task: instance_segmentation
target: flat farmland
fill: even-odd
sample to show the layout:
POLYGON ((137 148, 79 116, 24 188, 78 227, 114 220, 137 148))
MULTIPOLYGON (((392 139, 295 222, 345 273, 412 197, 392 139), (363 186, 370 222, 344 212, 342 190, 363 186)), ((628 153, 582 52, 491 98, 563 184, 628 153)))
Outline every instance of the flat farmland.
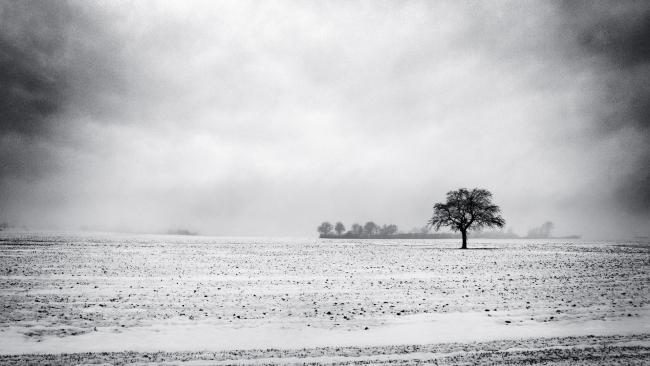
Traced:
POLYGON ((458 250, 459 243, 452 240, 336 240, 281 238, 225 238, 72 233, 2 233, 0 244, 0 362, 10 364, 101 362, 120 363, 224 363, 279 364, 302 363, 359 364, 432 362, 436 363, 491 363, 496 362, 564 364, 568 358, 577 363, 650 363, 650 246, 642 241, 596 242, 577 240, 470 240, 470 250, 458 250))

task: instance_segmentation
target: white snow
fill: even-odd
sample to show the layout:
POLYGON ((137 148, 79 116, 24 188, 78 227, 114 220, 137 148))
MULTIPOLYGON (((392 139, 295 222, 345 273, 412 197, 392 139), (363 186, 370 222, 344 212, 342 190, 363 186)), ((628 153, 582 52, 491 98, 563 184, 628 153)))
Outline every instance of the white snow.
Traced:
POLYGON ((276 348, 285 349, 333 346, 376 346, 464 342, 568 336, 650 334, 650 306, 648 302, 649 260, 647 247, 577 241, 483 241, 470 244, 495 250, 460 251, 455 241, 326 241, 291 239, 233 239, 193 237, 38 234, 0 234, 0 354, 126 351, 209 351, 276 348))
POLYGON ((586 336, 641 334, 650 332, 650 315, 646 314, 641 318, 630 319, 544 322, 530 322, 520 325, 506 324, 502 318, 489 317, 481 313, 449 313, 445 314, 421 314, 401 317, 384 325, 365 330, 324 329, 308 327, 289 327, 282 324, 271 324, 253 327, 218 327, 213 324, 168 322, 144 327, 98 329, 98 331, 75 336, 61 337, 51 336, 39 341, 23 336, 16 328, 5 330, 1 333, 0 354, 96 352, 139 351, 144 352, 167 351, 213 351, 247 349, 289 349, 334 346, 379 346, 409 344, 424 344, 458 342, 468 342, 541 337, 586 336))

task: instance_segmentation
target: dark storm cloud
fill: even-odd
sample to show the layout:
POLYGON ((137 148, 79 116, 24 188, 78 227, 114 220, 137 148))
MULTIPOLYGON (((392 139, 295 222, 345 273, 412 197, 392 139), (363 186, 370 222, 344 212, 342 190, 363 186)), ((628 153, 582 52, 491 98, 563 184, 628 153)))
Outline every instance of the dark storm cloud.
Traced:
POLYGON ((639 8, 635 7, 631 9, 634 13, 596 15, 597 18, 588 23, 582 31, 581 40, 584 46, 593 52, 605 55, 610 59, 612 63, 620 67, 628 68, 647 63, 650 56, 649 38, 650 32, 650 17, 647 2, 643 2, 643 7, 639 8))
POLYGON ((632 213, 650 214, 650 3, 643 1, 601 2, 565 2, 565 9, 579 46, 589 57, 594 57, 603 76, 600 84, 603 97, 603 106, 596 109, 599 113, 596 117, 598 134, 605 138, 626 128, 634 129, 644 142, 643 146, 629 155, 633 166, 632 171, 624 175, 616 190, 615 197, 620 205, 632 213))
POLYGON ((63 61, 66 42, 66 23, 72 16, 70 7, 64 2, 29 1, 3 2, 0 6, 0 128, 3 134, 13 132, 30 136, 45 133, 48 128, 47 122, 49 118, 62 110, 68 93, 65 65, 63 61))
POLYGON ((5 1, 0 4, 0 152, 0 182, 4 186, 7 179, 18 178, 32 180, 50 172, 62 169, 67 162, 56 157, 58 150, 78 147, 79 143, 71 140, 75 129, 74 121, 67 112, 74 109, 74 114, 92 118, 106 110, 105 96, 112 91, 119 82, 119 75, 114 64, 118 51, 103 19, 95 14, 94 10, 82 3, 63 1, 5 1))
POLYGON ((605 69, 613 74, 605 87, 609 93, 610 103, 615 105, 617 114, 601 119, 611 130, 631 123, 640 129, 646 131, 650 126, 650 87, 648 83, 650 79, 650 5, 646 2, 630 2, 629 6, 618 11, 602 12, 597 9, 581 8, 574 10, 580 13, 579 17, 587 17, 579 27, 579 41, 582 47, 589 53, 601 58, 606 62, 605 69))

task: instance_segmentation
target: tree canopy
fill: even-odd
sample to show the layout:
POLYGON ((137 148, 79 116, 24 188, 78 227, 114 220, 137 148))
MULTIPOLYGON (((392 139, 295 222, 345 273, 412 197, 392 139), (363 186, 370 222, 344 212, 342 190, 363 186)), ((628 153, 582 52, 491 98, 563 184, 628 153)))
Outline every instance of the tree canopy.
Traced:
POLYGON ((331 223, 327 222, 323 222, 322 224, 318 226, 317 231, 323 235, 327 235, 332 231, 333 227, 331 223))
POLYGON ((369 221, 364 224, 363 228, 366 235, 371 236, 375 235, 375 234, 379 228, 379 226, 372 221, 369 221))
POLYGON ((334 229, 337 233, 340 236, 346 229, 343 223, 341 222, 337 222, 334 229))
POLYGON ((447 192, 447 203, 436 203, 433 208, 434 212, 428 223, 433 229, 437 231, 442 227, 449 227, 453 232, 461 231, 463 241, 462 248, 467 248, 467 230, 479 230, 486 227, 504 227, 505 221, 500 214, 500 208, 492 203, 492 194, 488 191, 484 189, 475 188, 471 190, 464 188, 458 190, 447 192))

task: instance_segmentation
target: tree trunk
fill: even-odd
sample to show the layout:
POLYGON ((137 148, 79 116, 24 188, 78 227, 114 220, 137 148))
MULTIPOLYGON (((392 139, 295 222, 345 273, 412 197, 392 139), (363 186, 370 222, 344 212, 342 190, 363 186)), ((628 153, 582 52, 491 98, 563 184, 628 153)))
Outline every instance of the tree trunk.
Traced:
POLYGON ((461 232, 462 236, 462 245, 461 249, 467 249, 467 234, 466 230, 462 230, 461 232))

